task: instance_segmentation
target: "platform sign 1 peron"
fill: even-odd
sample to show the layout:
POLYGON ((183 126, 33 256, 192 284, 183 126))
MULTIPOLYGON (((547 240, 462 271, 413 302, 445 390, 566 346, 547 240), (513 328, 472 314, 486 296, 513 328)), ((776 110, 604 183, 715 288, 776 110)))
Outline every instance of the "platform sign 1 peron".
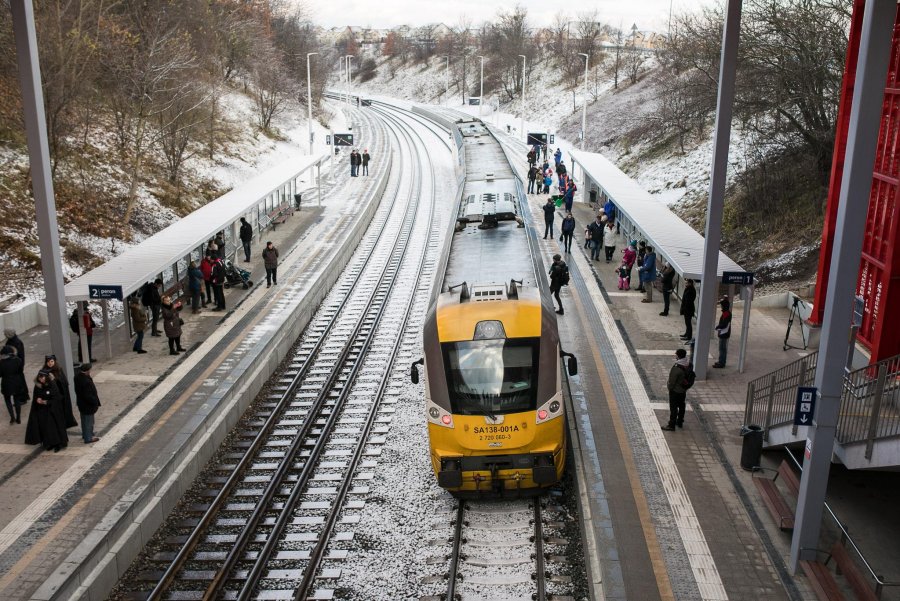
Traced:
POLYGON ((748 285, 753 285, 754 281, 754 272, 741 272, 723 271, 721 281, 724 284, 734 284, 747 286, 748 285))
POLYGON ((811 425, 814 414, 817 395, 817 388, 813 387, 799 387, 797 393, 793 424, 799 426, 807 426, 811 425))
POLYGON ((333 138, 335 146, 353 146, 353 134, 349 133, 335 133, 333 138))
POLYGON ((113 299, 123 301, 123 290, 122 286, 114 285, 88 285, 90 300, 106 300, 113 299))

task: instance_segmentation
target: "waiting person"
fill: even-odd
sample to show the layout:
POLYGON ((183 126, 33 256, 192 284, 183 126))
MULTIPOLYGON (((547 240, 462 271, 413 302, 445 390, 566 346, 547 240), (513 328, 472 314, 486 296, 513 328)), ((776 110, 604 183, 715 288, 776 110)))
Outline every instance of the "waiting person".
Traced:
POLYGON ((214 261, 211 254, 208 251, 202 260, 199 267, 202 273, 205 287, 205 296, 202 302, 202 307, 205 308, 207 304, 213 302, 213 287, 211 277, 214 261))
POLYGON ((545 173, 543 180, 543 193, 549 194, 552 184, 552 172, 548 169, 545 173))
POLYGON ((720 301, 721 313, 718 323, 715 329, 718 337, 719 360, 713 364, 713 368, 722 368, 726 367, 728 343, 730 337, 732 316, 730 308, 730 303, 727 297, 723 297, 720 301))
POLYGON ((607 199, 606 203, 604 204, 603 208, 607 217, 610 222, 616 222, 616 208, 614 204, 611 199, 607 199))
POLYGON ((368 165, 370 160, 370 156, 367 149, 365 149, 361 157, 362 175, 367 176, 369 175, 368 169, 368 165))
POLYGON ((553 155, 554 157, 557 173, 559 170, 559 166, 562 161, 562 153, 561 149, 557 148, 553 155))
MULTIPOLYGON (((25 347, 23 341, 18 337, 15 329, 6 327, 4 333, 6 337, 5 345, 13 347, 15 349, 17 357, 22 361, 24 366, 25 356, 25 347)), ((23 375, 24 373, 24 367, 23 368, 23 375)))
POLYGON ((262 256, 264 260, 264 265, 266 272, 267 288, 274 284, 277 285, 277 269, 279 253, 271 241, 268 241, 262 253, 262 256))
POLYGON ((96 362, 92 355, 92 347, 93 329, 97 326, 89 310, 85 307, 82 318, 82 324, 83 328, 79 327, 78 310, 76 306, 71 315, 69 321, 71 330, 77 335, 78 360, 80 363, 84 361, 81 343, 81 334, 82 330, 86 333, 86 338, 89 361, 96 362))
POLYGON ((646 254, 642 265, 639 271, 642 287, 644 288, 645 298, 640 301, 643 303, 648 303, 652 302, 652 298, 653 284, 656 279, 656 255, 652 247, 648 245, 646 248, 646 254))
POLYGON ((86 445, 100 440, 94 435, 95 414, 101 405, 96 387, 91 376, 91 363, 83 363, 74 377, 74 385, 76 397, 76 403, 80 413, 83 440, 86 445))
POLYGON ((210 253, 214 256, 218 256, 218 246, 216 243, 215 238, 211 238, 207 243, 207 247, 206 250, 208 254, 210 253))
POLYGON ((664 306, 663 311, 658 315, 663 316, 667 316, 669 312, 671 295, 674 289, 674 279, 676 274, 674 268, 668 261, 662 271, 661 284, 664 306))
POLYGON ((132 297, 129 302, 129 310, 132 322, 132 326, 136 334, 136 338, 132 348, 134 352, 140 354, 146 354, 147 351, 143 350, 142 345, 147 322, 147 316, 145 311, 136 297, 132 297))
POLYGON ((600 252, 603 247, 604 242, 603 240, 604 236, 605 224, 603 220, 606 216, 597 215, 594 222, 593 222, 588 226, 589 230, 591 245, 591 260, 595 261, 599 261, 600 252))
POLYGON ((647 246, 645 241, 641 240, 638 244, 637 251, 637 256, 636 263, 639 269, 639 285, 637 289, 640 292, 645 292, 643 280, 640 276, 640 269, 643 265, 646 257, 647 251, 647 246))
POLYGON ((69 383, 65 373, 57 363, 56 356, 52 355, 46 355, 43 369, 48 370, 52 376, 52 381, 60 395, 65 427, 66 429, 79 426, 74 417, 74 413, 69 383))
POLYGON ((241 224, 239 232, 239 238, 240 238, 245 256, 245 262, 250 262, 251 252, 251 244, 253 237, 253 229, 245 217, 240 217, 241 224))
POLYGON ((574 202, 574 195, 577 190, 577 187, 573 179, 569 178, 568 177, 564 197, 565 210, 571 213, 574 202))
POLYGON ((565 253, 570 254, 571 252, 571 245, 576 225, 575 219, 570 212, 567 212, 562 222, 561 227, 563 249, 565 253))
POLYGON ((163 299, 162 309, 163 327, 168 340, 170 355, 175 355, 186 350, 182 346, 181 342, 182 328, 183 321, 180 316, 181 303, 173 303, 169 296, 165 296, 163 299))
POLYGON ((603 233, 603 240, 606 263, 609 263, 612 259, 615 251, 616 239, 616 234, 614 224, 609 220, 607 215, 607 221, 603 233))
POLYGON ((357 166, 358 154, 355 148, 352 150, 349 158, 350 162, 351 177, 357 177, 357 166))
POLYGON ((567 176, 567 169, 563 160, 560 160, 557 166, 556 170, 559 175, 563 175, 567 176))
POLYGON ((535 189, 535 183, 539 173, 537 167, 532 163, 529 168, 527 177, 528 179, 528 185, 527 194, 533 194, 535 189))
POLYGON ((197 314, 201 312, 201 297, 202 293, 201 288, 203 281, 203 274, 194 261, 191 261, 188 267, 188 287, 191 297, 192 314, 197 314))
POLYGON ((217 249, 217 255, 220 259, 225 260, 226 256, 226 244, 224 232, 220 232, 216 235, 215 242, 217 249))
POLYGON ((533 146, 528 152, 526 156, 529 167, 533 167, 537 160, 537 155, 536 151, 533 146))
POLYGON ((50 370, 46 369, 41 369, 35 379, 32 396, 34 400, 30 411, 26 429, 25 443, 30 445, 41 444, 45 450, 53 449, 56 453, 68 445, 68 438, 66 430, 66 418, 64 412, 64 402, 50 370))
POLYGON ((695 313, 696 290, 693 279, 687 279, 685 282, 685 288, 682 296, 680 314, 684 317, 685 327, 685 332, 681 337, 682 340, 690 340, 693 338, 692 333, 692 320, 695 313))
POLYGON ((670 416, 667 425, 661 427, 663 431, 674 431, 676 427, 683 428, 686 405, 686 395, 687 389, 686 382, 688 373, 691 368, 685 349, 679 347, 675 352, 676 361, 670 370, 667 382, 667 388, 669 395, 670 416))
POLYGON ((629 281, 630 271, 624 260, 616 270, 616 274, 618 278, 618 290, 628 290, 630 286, 630 282, 629 281))
POLYGON ((637 242, 633 239, 623 251, 623 264, 627 269, 627 285, 625 290, 630 290, 630 286, 633 267, 637 258, 637 249, 636 251, 637 242))
POLYGON ((542 207, 543 209, 545 225, 545 230, 543 238, 547 240, 548 234, 552 238, 554 238, 553 229, 556 207, 551 198, 548 198, 546 204, 542 207))
POLYGON ((23 370, 24 363, 18 356, 14 347, 5 344, 0 351, 0 389, 10 416, 10 424, 20 424, 21 406, 27 403, 29 396, 28 387, 23 370))
POLYGON ((210 280, 215 298, 216 305, 213 310, 216 311, 224 311, 226 307, 224 292, 225 274, 225 270, 222 258, 217 257, 212 257, 213 263, 210 278, 210 280))
POLYGON ((553 255, 553 262, 549 270, 550 284, 550 290, 554 297, 558 306, 556 314, 563 315, 564 311, 559 294, 562 286, 568 284, 569 276, 568 267, 559 254, 553 255))
POLYGON ((153 284, 146 284, 143 289, 142 298, 142 302, 144 306, 150 308, 151 312, 151 336, 157 337, 161 335, 158 329, 158 321, 160 316, 163 282, 161 278, 157 278, 153 284))

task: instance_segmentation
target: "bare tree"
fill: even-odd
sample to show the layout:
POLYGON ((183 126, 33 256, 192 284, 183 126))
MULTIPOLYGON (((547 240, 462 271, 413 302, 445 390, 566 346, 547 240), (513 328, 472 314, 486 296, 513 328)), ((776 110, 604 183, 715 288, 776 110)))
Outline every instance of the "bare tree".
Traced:
MULTIPOLYGON (((284 80, 284 69, 278 56, 278 52, 270 47, 259 54, 260 59, 255 61, 252 68, 253 94, 257 110, 257 121, 261 129, 268 130, 274 117, 279 114, 290 95, 289 91, 284 80)), ((269 44, 261 44, 262 47, 269 44)))

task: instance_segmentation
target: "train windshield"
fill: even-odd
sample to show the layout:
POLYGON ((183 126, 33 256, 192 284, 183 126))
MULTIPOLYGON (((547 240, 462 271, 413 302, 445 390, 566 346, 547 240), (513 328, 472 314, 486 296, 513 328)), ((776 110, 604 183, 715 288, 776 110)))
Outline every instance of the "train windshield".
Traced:
POLYGON ((467 415, 494 415, 535 410, 538 370, 539 338, 518 339, 477 340, 442 344, 449 394, 453 413, 467 415))

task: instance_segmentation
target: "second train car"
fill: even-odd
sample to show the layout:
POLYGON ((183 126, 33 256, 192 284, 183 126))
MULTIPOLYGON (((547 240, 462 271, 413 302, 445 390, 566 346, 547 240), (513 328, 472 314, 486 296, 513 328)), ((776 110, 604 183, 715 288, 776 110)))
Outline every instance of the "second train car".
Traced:
POLYGON ((412 365, 412 381, 418 382, 418 364, 425 364, 425 415, 428 425, 431 461, 440 486, 459 496, 475 496, 538 493, 561 480, 566 462, 566 426, 561 384, 561 359, 566 359, 570 375, 578 372, 575 357, 561 350, 556 318, 534 236, 525 226, 520 212, 526 199, 499 143, 479 120, 458 122, 465 153, 466 178, 457 211, 455 228, 446 245, 442 273, 438 275, 423 330, 424 358, 412 365))

